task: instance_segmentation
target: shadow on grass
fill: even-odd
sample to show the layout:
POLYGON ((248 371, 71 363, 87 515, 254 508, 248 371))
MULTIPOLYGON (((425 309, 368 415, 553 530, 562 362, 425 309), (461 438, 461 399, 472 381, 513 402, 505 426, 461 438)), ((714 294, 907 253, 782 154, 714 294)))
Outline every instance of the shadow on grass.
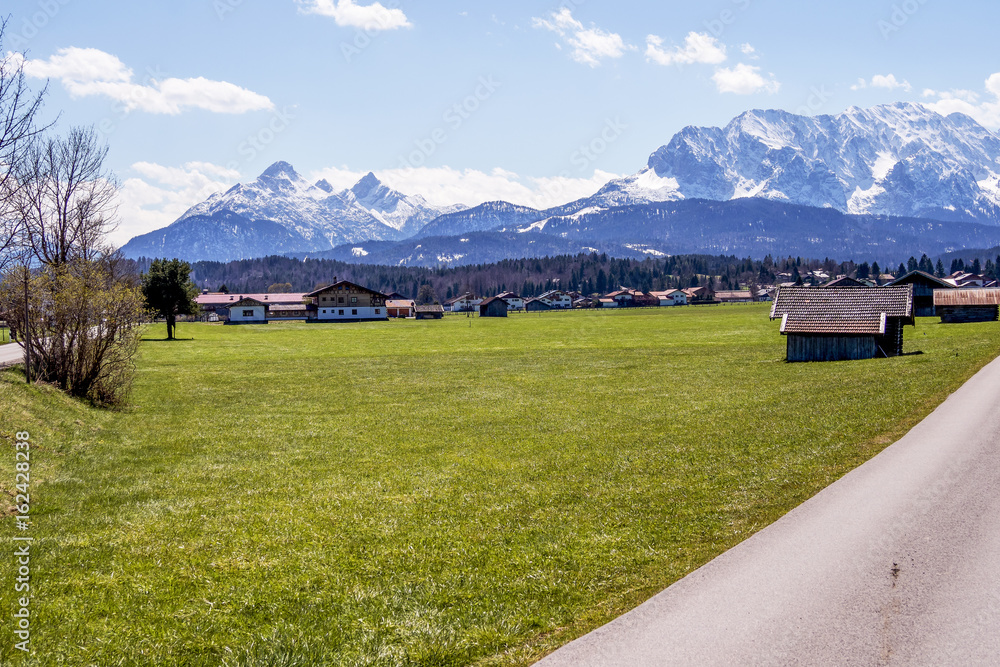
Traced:
POLYGON ((171 339, 165 338, 155 338, 143 337, 141 340, 144 342, 176 342, 191 341, 195 340, 193 337, 189 338, 176 338, 171 339))

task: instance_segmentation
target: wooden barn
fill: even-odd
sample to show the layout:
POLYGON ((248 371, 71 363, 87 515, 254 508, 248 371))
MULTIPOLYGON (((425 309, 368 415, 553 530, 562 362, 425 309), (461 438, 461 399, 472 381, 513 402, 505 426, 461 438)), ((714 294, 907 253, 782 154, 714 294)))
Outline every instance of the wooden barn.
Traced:
POLYGON ((508 302, 498 296, 493 296, 482 301, 479 305, 479 317, 507 317, 509 305, 508 302))
POLYGON ((899 286, 912 284, 914 291, 914 315, 918 317, 928 317, 937 315, 934 296, 936 290, 947 289, 956 289, 955 285, 950 284, 928 273, 918 270, 914 270, 891 282, 888 286, 899 286))
POLYGON ((771 309, 771 320, 781 318, 781 334, 786 336, 786 357, 789 362, 851 360, 902 355, 903 325, 914 325, 913 304, 913 284, 898 287, 847 287, 818 289, 806 287, 783 287, 778 290, 771 309))
POLYGON ((943 323, 956 323, 997 321, 1000 313, 1000 289, 992 288, 980 289, 947 289, 935 290, 933 294, 935 308, 943 323))
POLYGON ((551 310, 554 308, 550 304, 537 298, 530 298, 525 301, 525 310, 530 312, 551 310))
POLYGON ((428 305, 415 305, 415 319, 442 319, 444 315, 444 307, 439 304, 432 304, 428 305))

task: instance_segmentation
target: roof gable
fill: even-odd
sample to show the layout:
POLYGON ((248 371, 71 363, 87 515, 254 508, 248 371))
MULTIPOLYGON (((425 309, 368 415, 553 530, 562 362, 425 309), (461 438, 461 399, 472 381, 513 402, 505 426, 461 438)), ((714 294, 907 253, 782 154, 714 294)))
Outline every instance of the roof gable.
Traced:
POLYGON ((346 280, 342 280, 304 295, 306 297, 315 297, 324 294, 345 289, 352 289, 356 291, 365 292, 377 296, 386 297, 382 293, 346 280))

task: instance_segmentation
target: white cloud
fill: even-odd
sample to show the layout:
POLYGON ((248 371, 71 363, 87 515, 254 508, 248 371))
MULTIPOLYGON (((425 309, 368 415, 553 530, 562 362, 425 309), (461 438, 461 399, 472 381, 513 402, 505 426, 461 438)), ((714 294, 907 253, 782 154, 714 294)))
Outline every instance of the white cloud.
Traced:
POLYGON ((666 66, 673 65, 682 65, 699 63, 704 64, 718 64, 724 62, 727 58, 725 45, 721 44, 713 37, 707 33, 699 33, 691 31, 685 38, 684 45, 667 50, 663 48, 663 39, 655 35, 648 35, 646 39, 647 46, 645 54, 647 61, 666 66))
POLYGON ((190 207, 206 199, 214 193, 226 190, 239 180, 239 172, 206 162, 189 162, 180 167, 168 167, 146 161, 132 164, 132 170, 139 175, 125 180, 119 192, 118 216, 121 222, 110 238, 115 243, 121 245, 133 237, 164 227, 173 222, 190 207))
MULTIPOLYGON (((375 172, 379 179, 391 187, 406 194, 421 195, 431 204, 443 206, 458 203, 473 206, 492 200, 504 200, 520 205, 544 208, 563 204, 593 194, 609 181, 621 176, 596 169, 588 178, 566 176, 546 177, 523 177, 497 167, 489 172, 471 169, 459 170, 448 167, 390 168, 375 172)), ((336 190, 349 188, 367 173, 334 167, 321 170, 310 175, 310 180, 326 179, 336 190)))
POLYGON ((368 31, 381 31, 413 27, 402 10, 397 8, 387 8, 379 2, 375 2, 369 5, 359 5, 350 0, 297 0, 302 12, 309 14, 316 14, 333 18, 337 25, 343 27, 352 27, 368 31))
POLYGON ((859 90, 869 88, 881 88, 889 90, 901 89, 907 92, 913 90, 911 85, 907 80, 898 81, 892 73, 885 75, 874 75, 870 82, 862 78, 858 79, 856 84, 852 85, 850 90, 859 90))
POLYGON ((552 13, 548 19, 532 18, 532 27, 549 30, 559 35, 572 48, 571 57, 577 62, 594 67, 600 65, 602 59, 621 58, 627 50, 634 50, 634 47, 625 43, 619 34, 604 31, 593 25, 589 28, 585 28, 582 23, 573 18, 570 8, 564 7, 558 12, 552 13))
POLYGON ((136 110, 160 114, 178 114, 188 109, 202 109, 217 113, 243 113, 251 111, 273 109, 273 103, 266 97, 231 83, 206 79, 202 77, 185 79, 167 78, 160 80, 150 77, 145 84, 134 83, 134 72, 114 55, 92 48, 69 47, 61 49, 47 60, 24 60, 20 54, 8 54, 7 58, 22 61, 26 76, 59 80, 73 99, 96 95, 108 97, 122 104, 125 111, 136 110))
POLYGON ((760 74, 760 68, 741 63, 732 68, 717 68, 712 78, 716 85, 717 89, 720 93, 732 93, 742 95, 753 94, 759 92, 776 93, 780 87, 780 83, 774 79, 773 75, 769 74, 767 79, 760 74))
POLYGON ((756 53, 756 49, 748 43, 743 43, 745 44, 740 45, 740 49, 743 54, 752 59, 758 59, 759 57, 756 53))
POLYGON ((965 114, 971 117, 981 124, 992 129, 1000 128, 1000 71, 988 77, 984 83, 987 99, 983 100, 981 95, 975 92, 966 90, 936 91, 928 89, 923 92, 924 97, 937 97, 937 101, 926 104, 935 111, 944 115, 957 112, 965 114))

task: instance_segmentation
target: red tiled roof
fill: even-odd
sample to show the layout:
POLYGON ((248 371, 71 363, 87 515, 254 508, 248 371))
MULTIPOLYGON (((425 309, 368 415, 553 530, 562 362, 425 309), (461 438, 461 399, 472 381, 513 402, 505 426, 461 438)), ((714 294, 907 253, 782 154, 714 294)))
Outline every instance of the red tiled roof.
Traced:
POLYGON ((267 304, 275 303, 284 304, 297 304, 302 303, 306 295, 302 293, 234 293, 230 294, 216 293, 200 294, 195 299, 198 304, 204 306, 222 306, 227 307, 238 301, 243 297, 252 298, 267 304))

